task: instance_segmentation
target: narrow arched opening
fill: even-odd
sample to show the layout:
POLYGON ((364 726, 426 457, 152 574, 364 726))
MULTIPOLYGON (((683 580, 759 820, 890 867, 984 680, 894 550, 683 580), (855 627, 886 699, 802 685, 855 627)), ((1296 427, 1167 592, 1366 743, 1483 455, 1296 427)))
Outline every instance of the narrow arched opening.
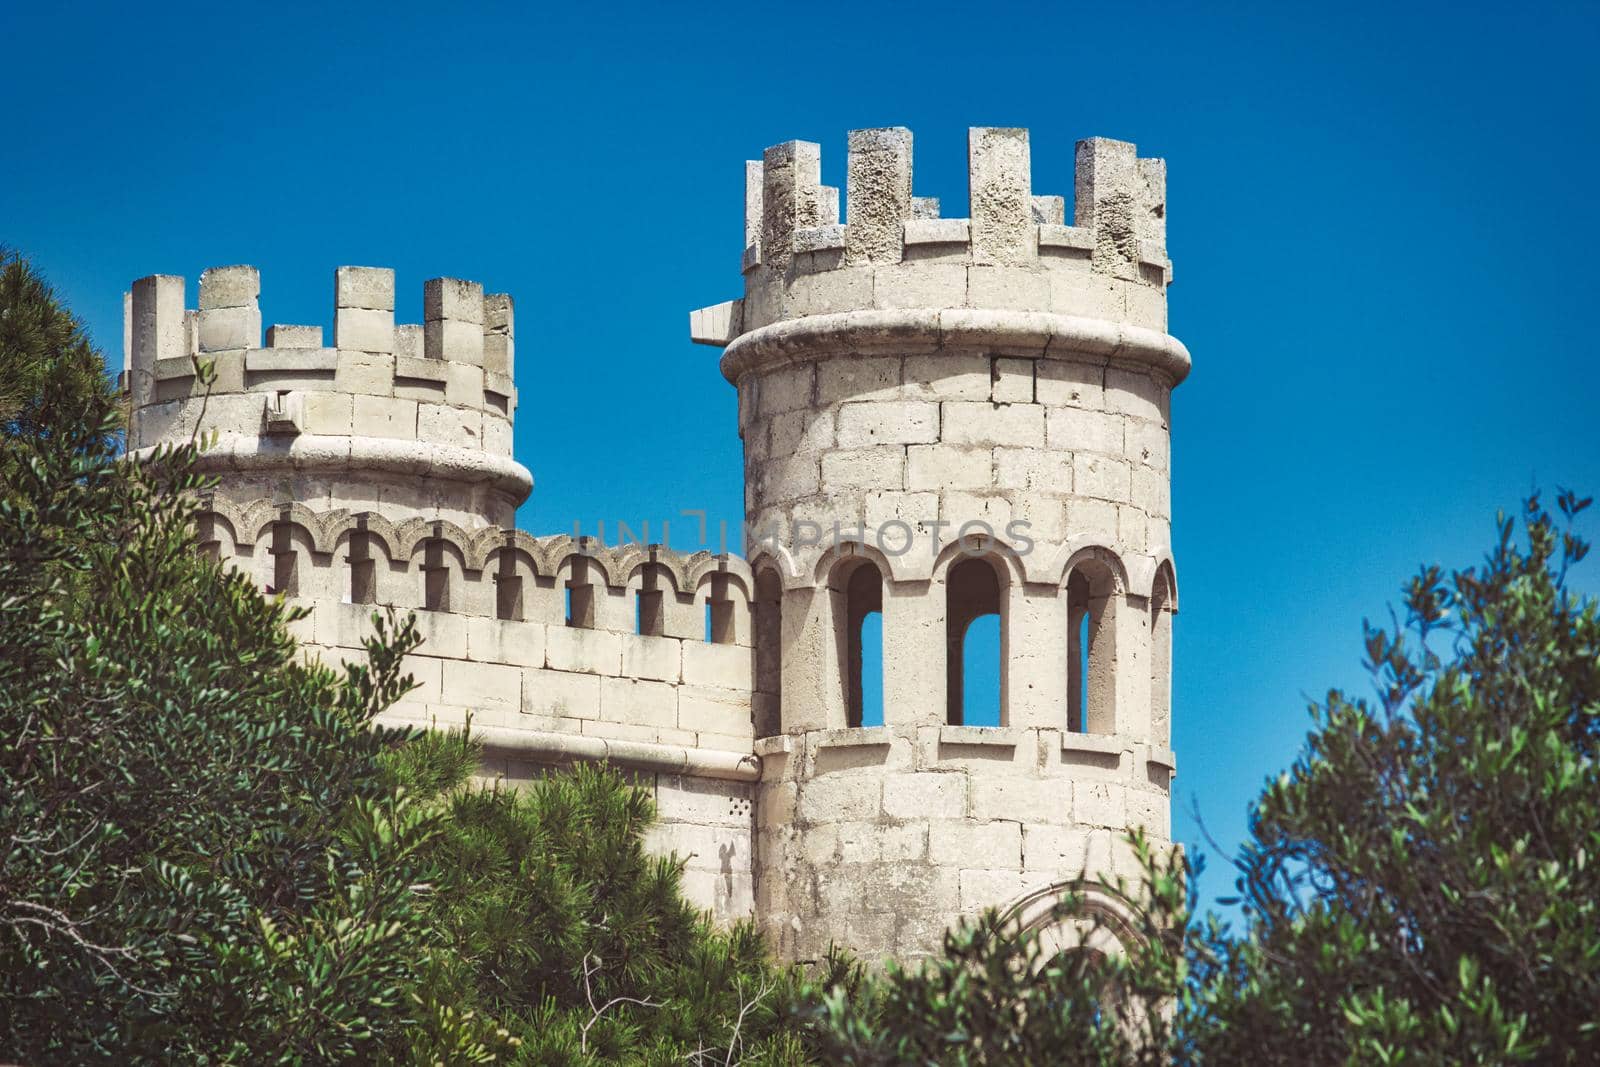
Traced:
POLYGON ((883 580, 879 567, 869 559, 853 558, 842 562, 834 568, 830 590, 835 600, 835 618, 841 627, 841 677, 846 726, 880 725, 884 722, 882 702, 882 634, 883 580))
POLYGON ((1170 746, 1171 730, 1172 658, 1172 630, 1175 601, 1171 571, 1164 565, 1157 573, 1150 604, 1151 694, 1152 743, 1159 746, 1170 746))
POLYGON ((764 568, 756 574, 753 607, 753 676, 754 682, 753 711, 756 736, 772 736, 781 733, 782 654, 782 589, 780 577, 775 570, 764 568))
POLYGON ((635 633, 646 636, 664 636, 666 628, 666 598, 672 591, 671 581, 660 564, 648 564, 642 570, 640 576, 640 586, 636 594, 635 633))
POLYGON ((452 596, 450 568, 447 556, 446 543, 442 537, 434 536, 425 541, 422 567, 423 581, 423 606, 425 610, 447 612, 452 611, 452 596))
POLYGON ((1008 720, 1005 696, 1006 634, 1002 575, 995 563, 986 558, 961 558, 949 570, 946 579, 947 722, 952 725, 1006 725, 1008 720))
POLYGON ((579 555, 571 558, 568 578, 565 585, 566 601, 566 625, 575 628, 591 628, 595 626, 597 608, 595 582, 593 572, 596 566, 588 557, 579 555))
POLYGON ((1116 731, 1116 615, 1120 598, 1116 578, 1110 567, 1097 560, 1087 560, 1075 567, 1067 582, 1069 640, 1068 644, 1068 730, 1074 732, 1110 735, 1116 731))

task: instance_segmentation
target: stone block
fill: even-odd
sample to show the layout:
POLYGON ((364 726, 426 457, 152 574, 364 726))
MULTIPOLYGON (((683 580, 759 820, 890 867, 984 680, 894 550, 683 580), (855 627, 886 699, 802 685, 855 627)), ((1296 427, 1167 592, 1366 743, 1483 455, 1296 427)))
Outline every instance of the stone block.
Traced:
POLYGON ((1079 453, 1074 456, 1074 491, 1077 495, 1126 504, 1131 498, 1131 469, 1125 461, 1104 456, 1079 453))
POLYGON ((1022 865, 1022 828, 1019 822, 977 822, 938 820, 929 824, 928 858, 930 863, 963 868, 1010 869, 1020 870, 1022 865))
POLYGON ((449 404, 461 407, 481 408, 484 403, 484 374, 481 367, 447 361, 444 365, 446 371, 445 384, 445 400, 449 404))
POLYGON ((1072 782, 1065 778, 987 777, 975 774, 971 786, 971 815, 976 820, 1014 820, 1025 823, 1041 823, 1064 824, 1071 820, 1072 782))
POLYGON ((429 655, 465 660, 468 655, 467 622, 469 616, 447 612, 417 611, 416 615, 418 631, 423 641, 420 648, 429 655))
POLYGON ((983 401, 990 397, 992 386, 992 365, 989 356, 976 352, 952 352, 933 355, 912 355, 905 358, 903 391, 909 396, 926 397, 948 400, 983 401))
POLYGON ((996 403, 1035 403, 1034 369, 1035 361, 1030 359, 996 358, 992 365, 990 399, 996 403))
POLYGON ((1118 518, 1116 505, 1107 501, 1086 499, 1080 496, 1074 496, 1066 501, 1066 523, 1071 536, 1084 538, 1105 545, 1114 545, 1118 531, 1118 518))
POLYGON ((1105 406, 1110 410, 1165 425, 1167 421, 1168 390, 1145 374, 1116 367, 1107 367, 1105 382, 1105 406))
POLYGON ((391 397, 358 395, 353 398, 353 433, 358 436, 414 440, 417 435, 417 405, 415 401, 391 397))
POLYGON ((1043 447, 1045 443, 1044 407, 1033 404, 998 405, 986 402, 968 402, 952 401, 943 404, 942 441, 952 444, 986 444, 1019 447, 1043 447))
POLYGON ((484 322, 485 300, 482 283, 450 278, 435 278, 424 282, 424 316, 426 321, 457 320, 482 326, 484 322))
POLYGON ((1126 787, 1118 783, 1108 782, 1076 781, 1073 785, 1073 817, 1079 824, 1117 829, 1127 826, 1126 787))
POLYGON ((1170 481, 1165 472, 1140 465, 1132 467, 1133 502, 1149 515, 1165 518, 1170 517, 1170 481))
POLYGON ((902 488, 904 483, 905 449, 899 446, 879 446, 874 447, 824 453, 821 457, 821 480, 826 492, 837 492, 841 490, 902 488))
MULTIPOLYGON (((874 305, 880 309, 935 309, 963 307, 967 305, 967 269, 964 246, 957 246, 960 252, 959 261, 928 262, 920 259, 893 265, 881 265, 876 268, 874 287, 874 305)), ((907 373, 906 382, 919 380, 907 373)))
POLYGON ((601 718, 607 721, 670 729, 677 725, 678 705, 676 687, 665 682, 606 677, 601 679, 600 702, 601 718))
POLYGON ((552 721, 562 719, 597 720, 600 714, 600 679, 598 675, 545 669, 525 669, 523 673, 522 710, 524 714, 552 721))
POLYGON ((921 772, 884 775, 882 791, 882 810, 889 818, 907 820, 940 819, 960 819, 966 815, 968 800, 968 777, 962 772, 921 772))
POLYGON ((483 363, 484 337, 481 324, 452 319, 429 320, 423 326, 425 358, 450 361, 481 367, 483 363))
POLYGON ((993 453, 989 446, 959 446, 947 444, 912 445, 906 452, 906 488, 910 490, 935 491, 948 488, 984 489, 993 484, 993 453))
POLYGON ((626 677, 677 683, 682 677, 682 648, 685 643, 676 638, 631 634, 622 634, 621 639, 621 674, 626 677))
POLYGON ((746 747, 753 733, 749 690, 744 691, 687 685, 678 688, 678 727, 682 729, 744 738, 746 747))
POLYGON ((201 311, 198 320, 198 342, 200 352, 206 352, 259 348, 261 341, 261 314, 254 306, 246 307, 224 307, 201 311))
POLYGON ((1124 451, 1124 418, 1116 414, 1080 408, 1062 407, 1049 410, 1047 416, 1047 445, 1052 449, 1073 452, 1092 452, 1120 458, 1124 451))
POLYGON ((1066 406, 1099 409, 1103 406, 1104 365, 1051 359, 1038 361, 1036 375, 1036 391, 1038 402, 1049 407, 1066 406))
POLYGON ((683 641, 682 646, 682 664, 683 680, 686 685, 738 690, 748 693, 752 688, 752 655, 749 647, 729 644, 712 644, 699 641, 683 641))
POLYGON ((901 378, 901 362, 899 357, 880 357, 852 356, 848 358, 825 361, 817 366, 817 401, 819 405, 829 406, 846 401, 881 401, 895 399, 899 393, 901 378))
POLYGON ((1050 883, 1041 876, 1017 870, 1005 869, 961 869, 959 879, 959 905, 962 913, 971 914, 991 907, 1000 908, 1015 902, 1030 891, 1044 887, 1050 883))
POLYGON ((393 354, 367 351, 342 351, 338 351, 334 388, 343 392, 381 396, 388 396, 393 393, 395 364, 393 354))
POLYGON ((466 448, 480 448, 483 416, 479 409, 424 403, 417 405, 417 439, 431 443, 466 448))
POLYGON ((1132 463, 1145 465, 1164 472, 1168 467, 1169 434, 1165 426, 1159 423, 1140 419, 1128 419, 1125 426, 1124 456, 1132 463))
MULTIPOLYGON (((1072 455, 1066 452, 1029 449, 995 448, 994 453, 994 484, 1000 488, 1012 490, 1033 490, 1054 494, 1066 494, 1072 491, 1072 455)), ((1018 505, 1029 502, 1029 498, 1016 500, 1018 505)))
POLYGON ((305 326, 276 324, 268 327, 266 333, 266 348, 304 348, 317 349, 323 347, 322 338, 323 329, 319 326, 305 326))
POLYGON ((395 307, 395 272, 388 268, 348 266, 336 269, 335 309, 365 309, 391 312, 390 321, 395 307))
POLYGON ((1054 875, 1061 881, 1083 875, 1088 850, 1089 830, 1073 825, 1051 825, 1029 824, 1024 827, 1023 850, 1024 870, 1042 872, 1054 875))
POLYGON ((502 709, 515 712, 520 709, 522 693, 522 670, 514 666, 451 659, 444 662, 442 696, 444 702, 474 709, 502 709))
MULTIPOLYGON (((657 780, 656 799, 658 819, 663 823, 689 823, 704 827, 718 827, 748 832, 753 824, 754 810, 751 784, 685 775, 662 775, 657 780)), ((734 836, 723 830, 719 835, 724 839, 734 836)))
POLYGON ((832 448, 835 443, 835 414, 831 411, 814 411, 809 409, 773 415, 769 421, 769 456, 781 457, 804 451, 811 452, 832 448))
POLYGON ((540 623, 498 619, 481 616, 468 616, 468 655, 475 661, 511 664, 528 667, 542 667, 545 662, 545 627, 540 623))
POLYGON ((779 368, 764 374, 760 380, 759 402, 762 415, 813 407, 815 380, 816 365, 812 363, 803 363, 779 368))
POLYGON ((546 636, 546 666, 556 670, 615 676, 620 675, 621 661, 621 647, 620 634, 571 626, 553 626, 548 628, 546 636))
MULTIPOLYGON (((259 272, 256 267, 242 265, 212 268, 201 272, 199 286, 198 309, 203 312, 217 309, 236 308, 252 308, 256 306, 260 291, 259 272)), ((249 345, 225 347, 257 347, 256 342, 249 345)))
POLYGON ((382 353, 393 353, 396 349, 394 315, 392 310, 340 307, 335 310, 335 347, 342 350, 382 353))
POLYGON ((310 392, 302 395, 303 429, 308 434, 349 436, 352 431, 353 417, 352 397, 347 394, 335 392, 310 392))
POLYGON ((840 820, 845 813, 854 813, 861 819, 879 811, 882 794, 879 776, 870 773, 855 775, 831 775, 801 783, 799 793, 798 814, 802 822, 830 824, 840 820))
POLYGON ((1043 311, 1049 308, 1051 299, 1050 280, 1048 274, 1037 269, 1025 269, 1015 266, 985 266, 976 264, 968 268, 967 307, 977 308, 1028 311, 1043 311))
POLYGON ((922 444, 939 440, 939 407, 934 401, 903 401, 847 402, 839 408, 837 418, 837 444, 840 449, 858 448, 889 444, 922 444))

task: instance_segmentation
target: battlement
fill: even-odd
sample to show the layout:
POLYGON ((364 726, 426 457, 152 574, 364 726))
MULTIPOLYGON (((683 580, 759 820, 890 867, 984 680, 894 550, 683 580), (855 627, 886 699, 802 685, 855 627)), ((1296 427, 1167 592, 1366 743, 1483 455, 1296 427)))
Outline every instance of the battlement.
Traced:
POLYGON ((201 469, 223 476, 222 491, 239 501, 288 498, 325 508, 366 506, 394 520, 429 516, 479 526, 504 524, 531 489, 531 475, 511 457, 517 394, 514 384, 514 306, 508 294, 486 294, 477 282, 443 278, 425 282, 422 324, 395 324, 395 272, 386 268, 342 267, 335 272, 333 336, 329 345, 320 326, 271 325, 262 336, 259 272, 251 266, 206 269, 200 277, 197 309, 185 309, 185 279, 161 274, 137 280, 125 297, 125 389, 131 396, 130 453, 214 431, 216 439, 200 458, 201 469), (202 381, 201 366, 210 366, 210 382, 202 381))
POLYGON ((1165 331, 1165 290, 1172 276, 1165 241, 1165 162, 1139 158, 1132 143, 1096 138, 1078 142, 1070 225, 1065 195, 1034 195, 1027 130, 974 127, 969 133, 970 218, 941 219, 938 199, 912 195, 912 134, 903 127, 853 131, 849 134, 845 212, 841 221, 838 189, 821 185, 821 148, 812 142, 792 141, 767 149, 761 161, 746 163, 744 298, 691 313, 691 335, 696 342, 726 346, 739 336, 786 319, 867 310, 963 308, 1039 312, 1098 319, 1165 331))
POLYGON ((752 750, 752 707, 762 699, 752 680, 752 573, 742 558, 628 543, 612 547, 564 536, 536 538, 516 529, 468 530, 447 521, 412 519, 394 524, 378 513, 318 512, 298 503, 235 502, 219 497, 207 501, 198 533, 201 545, 267 590, 308 603, 312 613, 296 624, 301 641, 327 659, 358 658, 375 606, 416 610, 424 643, 405 665, 421 685, 394 712, 401 718, 459 724, 470 714, 475 726, 514 731, 542 731, 744 754, 752 750))
POLYGON ((442 278, 425 282, 423 324, 395 324, 395 272, 385 268, 341 267, 335 273, 334 335, 330 345, 318 326, 270 325, 262 338, 259 271, 247 265, 207 269, 200 277, 198 309, 184 308, 185 280, 163 274, 140 279, 125 296, 125 382, 134 406, 131 445, 136 448, 190 436, 200 415, 196 360, 208 362, 216 369, 205 411, 209 422, 224 433, 290 439, 300 435, 387 438, 511 455, 511 430, 517 399, 514 383, 514 308, 508 294, 485 294, 480 283, 442 278))

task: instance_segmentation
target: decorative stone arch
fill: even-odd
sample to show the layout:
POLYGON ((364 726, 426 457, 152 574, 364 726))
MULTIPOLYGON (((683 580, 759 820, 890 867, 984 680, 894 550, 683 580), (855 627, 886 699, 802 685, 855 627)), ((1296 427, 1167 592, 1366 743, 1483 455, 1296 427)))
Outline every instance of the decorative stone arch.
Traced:
POLYGON ((701 559, 694 559, 685 567, 686 585, 693 593, 695 610, 706 618, 706 640, 713 644, 749 644, 751 639, 750 631, 753 595, 753 578, 744 562, 727 554, 701 559))
POLYGON ((1150 686, 1151 708, 1151 744, 1161 747, 1171 746, 1172 647, 1172 621, 1177 609, 1176 583, 1170 561, 1163 561, 1157 568, 1148 605, 1151 675, 1150 686))
POLYGON ((1138 927, 1134 904, 1125 894, 1097 879, 1075 878, 1034 890, 1014 902, 1002 912, 1003 921, 1015 932, 1034 936, 1041 947, 1040 960, 1048 960, 1061 951, 1088 950, 1107 958, 1124 955, 1129 949, 1143 945, 1144 938, 1138 927), (1078 897, 1079 905, 1072 915, 1059 915, 1057 905, 1069 895, 1078 897))
POLYGON ((1001 726, 1011 725, 1010 675, 1012 616, 1012 597, 1022 589, 1026 579, 1021 557, 1004 538, 995 535, 954 541, 942 549, 934 564, 935 588, 943 585, 946 649, 946 723, 963 726, 967 717, 967 683, 964 659, 965 645, 970 627, 977 619, 993 614, 998 617, 1000 632, 998 722, 1001 726))
POLYGON ((1127 610, 1128 570, 1115 552, 1103 546, 1091 545, 1078 548, 1065 562, 1061 582, 1067 602, 1067 665, 1068 687, 1067 729, 1071 732, 1111 735, 1117 732, 1119 718, 1117 673, 1118 659, 1117 637, 1120 612, 1127 610))
POLYGON ((784 638, 783 627, 783 604, 784 584, 783 573, 776 557, 763 555, 752 562, 753 574, 751 600, 752 613, 753 715, 756 737, 773 736, 782 732, 782 690, 784 638))
POLYGON ((882 613, 892 571, 888 557, 876 547, 857 540, 847 540, 830 547, 818 560, 815 573, 818 587, 827 591, 840 690, 837 705, 843 709, 843 727, 859 727, 863 725, 865 709, 864 688, 864 630, 867 617, 874 612, 882 613))

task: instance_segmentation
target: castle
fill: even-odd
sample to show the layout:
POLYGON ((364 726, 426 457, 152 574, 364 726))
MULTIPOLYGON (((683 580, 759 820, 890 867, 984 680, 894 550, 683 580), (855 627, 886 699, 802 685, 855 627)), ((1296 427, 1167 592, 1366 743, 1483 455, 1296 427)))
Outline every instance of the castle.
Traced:
POLYGON ((515 783, 577 760, 609 760, 654 794, 660 814, 651 847, 686 857, 685 893, 721 920, 754 917, 783 958, 817 959, 834 940, 867 957, 911 960, 938 951, 943 930, 960 917, 997 905, 1049 933, 1049 901, 1087 875, 1092 903, 1115 920, 1120 904, 1093 880, 1136 872, 1122 835, 1133 825, 1169 841, 1171 617, 1178 602, 1169 538, 1168 401, 1191 360, 1166 329, 1165 168, 1127 143, 1095 138, 1077 144, 1074 202, 1032 192, 1027 131, 980 127, 969 132, 970 218, 941 218, 938 201, 913 194, 911 133, 895 127, 850 133, 845 196, 821 183, 819 145, 789 141, 746 165, 744 297, 691 313, 692 339, 722 348, 720 371, 737 390, 750 538, 745 557, 529 535, 510 526, 533 481, 511 454, 515 348, 512 298, 454 278, 426 282, 422 324, 396 325, 394 272, 357 266, 337 269, 332 344, 312 326, 261 327, 257 270, 225 266, 201 274, 197 309, 187 311, 182 277, 139 279, 124 303, 131 451, 216 430, 202 466, 220 478, 201 525, 205 549, 311 609, 296 636, 329 663, 358 655, 375 605, 415 609, 425 642, 406 664, 420 686, 389 714, 394 721, 471 726, 487 746, 485 772, 515 783), (1000 726, 964 723, 964 642, 974 619, 999 616, 1000 726), (863 624, 881 612, 883 725, 863 725, 863 624))

